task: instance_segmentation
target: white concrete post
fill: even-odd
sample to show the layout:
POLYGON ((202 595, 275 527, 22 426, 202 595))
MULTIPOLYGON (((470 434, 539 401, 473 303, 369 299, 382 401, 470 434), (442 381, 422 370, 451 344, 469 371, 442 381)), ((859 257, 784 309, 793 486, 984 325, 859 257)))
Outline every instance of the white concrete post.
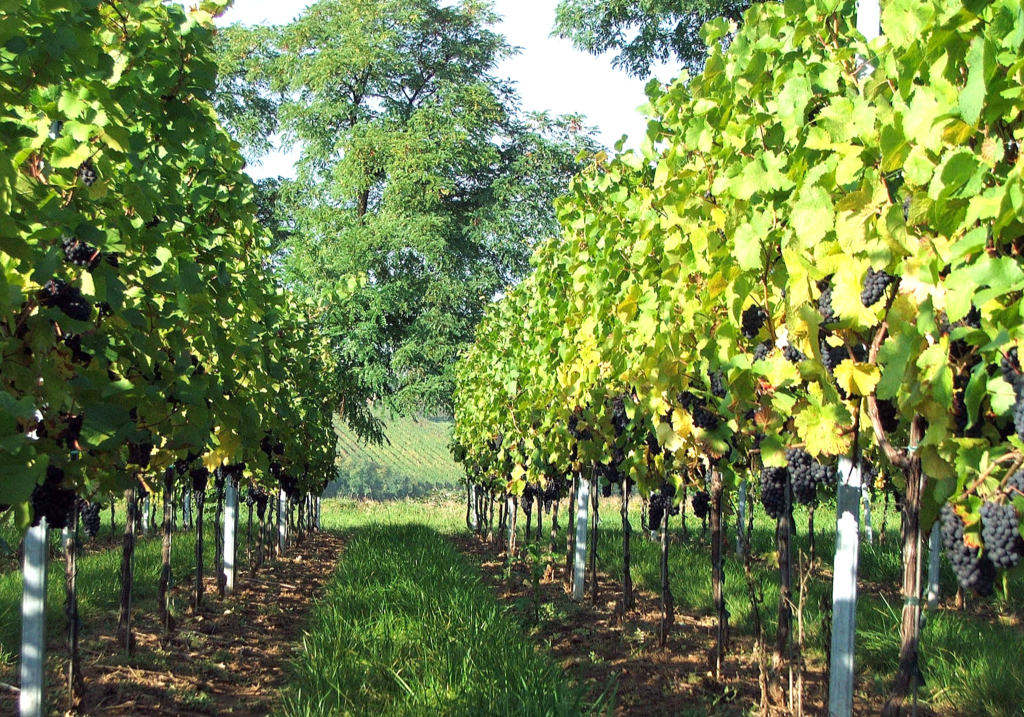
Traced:
POLYGON ((585 479, 578 475, 576 525, 576 532, 573 581, 573 600, 582 601, 584 594, 585 570, 587 551, 588 517, 590 498, 591 481, 585 479))
POLYGON ((235 567, 236 529, 237 522, 238 502, 237 480, 233 477, 229 477, 225 484, 225 512, 223 528, 223 564, 222 568, 225 576, 225 594, 231 594, 234 587, 235 567))
POLYGON ((479 520, 477 512, 477 494, 475 485, 471 483, 469 496, 470 501, 471 525, 474 532, 479 531, 479 520))
POLYGON ((864 535, 867 542, 872 545, 874 545, 870 495, 868 490, 861 490, 861 499, 864 511, 864 535))
POLYGON ((317 530, 322 530, 321 517, 321 497, 317 495, 315 505, 315 523, 317 530))
POLYGON ((45 613, 47 574, 46 563, 48 548, 46 519, 41 518, 39 525, 29 528, 24 540, 22 620, 22 637, 20 675, 19 712, 20 717, 42 717, 44 708, 45 646, 45 613))
POLYGON ((848 717, 852 714, 854 679, 854 654, 857 580, 859 549, 859 511, 861 487, 861 467, 846 457, 839 460, 840 482, 838 488, 836 544, 833 573, 833 604, 830 681, 829 692, 829 717, 848 717))
POLYGON ((150 527, 150 495, 147 493, 143 500, 141 519, 141 526, 143 534, 148 534, 150 527))
POLYGON ((278 528, 278 542, 279 552, 283 553, 287 547, 288 511, 288 499, 285 491, 282 488, 279 493, 278 528))
MULTIPOLYGON (((515 530, 517 521, 513 519, 516 515, 517 509, 517 505, 513 497, 509 496, 506 501, 506 520, 508 524, 508 536, 507 545, 511 548, 514 544, 515 530)), ((528 535, 523 543, 528 542, 529 538, 528 535)))
POLYGON ((929 540, 929 558, 928 581, 928 589, 927 602, 929 610, 936 610, 938 606, 940 594, 939 583, 941 536, 938 521, 932 527, 929 540))

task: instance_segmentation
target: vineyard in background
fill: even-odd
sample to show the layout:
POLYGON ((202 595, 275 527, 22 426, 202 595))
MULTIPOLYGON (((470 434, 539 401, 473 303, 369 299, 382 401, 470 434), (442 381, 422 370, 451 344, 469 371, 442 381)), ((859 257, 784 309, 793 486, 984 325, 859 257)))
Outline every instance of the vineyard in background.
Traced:
POLYGON ((352 430, 341 422, 334 423, 338 438, 337 461, 337 478, 328 485, 325 496, 332 496, 378 499, 402 497, 417 497, 454 488, 461 478, 461 471, 454 461, 448 448, 452 424, 451 419, 435 417, 380 417, 385 423, 385 442, 378 444, 364 441, 352 430))

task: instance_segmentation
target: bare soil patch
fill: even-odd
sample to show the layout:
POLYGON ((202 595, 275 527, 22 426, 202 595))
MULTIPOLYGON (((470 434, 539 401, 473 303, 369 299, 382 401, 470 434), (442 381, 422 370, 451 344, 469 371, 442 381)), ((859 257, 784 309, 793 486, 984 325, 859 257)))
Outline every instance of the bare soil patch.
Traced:
MULTIPOLYGON (((154 609, 141 608, 133 613, 136 648, 130 657, 115 643, 116 611, 82 627, 81 656, 86 695, 77 713, 94 717, 151 717, 207 715, 265 715, 273 710, 287 674, 287 663, 301 646, 301 630, 315 598, 332 573, 344 544, 342 537, 322 532, 309 535, 278 560, 268 561, 255 577, 241 571, 236 577, 235 593, 221 600, 217 595, 215 578, 208 575, 205 581, 206 594, 200 609, 194 613, 190 607, 180 609, 174 634, 165 639, 154 609)), ((64 714, 65 693, 63 689, 64 644, 57 642, 48 646, 49 692, 60 700, 51 700, 52 714, 64 714)), ((173 595, 174 604, 187 607, 192 584, 187 575, 179 573, 173 595)), ((0 713, 16 714, 16 700, 9 694, 0 696, 0 713)), ((116 578, 112 578, 111 590, 117 590, 116 578)))
MULTIPOLYGON (((753 638, 743 635, 732 637, 721 680, 713 678, 714 618, 677 614, 665 648, 657 645, 661 614, 660 597, 646 590, 635 590, 636 609, 623 614, 620 606, 621 584, 619 577, 599 572, 598 603, 591 602, 589 586, 583 603, 574 603, 567 594, 560 565, 556 565, 539 584, 538 603, 543 606, 532 634, 594 698, 607 688, 611 676, 616 697, 615 717, 731 717, 749 714, 759 701, 758 670, 753 654, 753 638)), ((506 555, 476 536, 467 534, 452 538, 459 549, 480 565, 483 575, 502 600, 513 604, 526 625, 533 623, 534 589, 526 563, 520 559, 513 565, 510 579, 506 579, 506 555)), ((804 715, 819 715, 828 712, 824 700, 828 677, 821 665, 810 665, 805 675, 804 715)))

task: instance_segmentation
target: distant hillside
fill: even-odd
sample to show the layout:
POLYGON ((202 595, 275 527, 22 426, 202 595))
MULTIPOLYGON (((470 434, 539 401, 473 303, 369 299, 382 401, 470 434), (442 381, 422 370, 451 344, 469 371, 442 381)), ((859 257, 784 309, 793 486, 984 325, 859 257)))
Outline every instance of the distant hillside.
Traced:
POLYGON ((461 467, 455 463, 448 448, 452 426, 451 418, 390 418, 381 416, 386 424, 385 432, 388 442, 379 446, 363 444, 342 422, 336 422, 335 430, 338 436, 338 479, 327 488, 327 496, 337 495, 376 498, 418 496, 455 487, 462 474, 461 467))

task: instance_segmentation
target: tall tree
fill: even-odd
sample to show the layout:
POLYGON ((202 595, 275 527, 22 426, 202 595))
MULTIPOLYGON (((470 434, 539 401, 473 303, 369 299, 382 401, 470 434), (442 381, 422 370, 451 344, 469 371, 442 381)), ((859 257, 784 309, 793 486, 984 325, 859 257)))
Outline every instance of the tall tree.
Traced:
MULTIPOLYGON (((470 339, 486 305, 525 273, 534 242, 558 231, 552 204, 578 168, 576 155, 594 144, 578 118, 522 114, 512 87, 492 74, 497 63, 511 51, 504 39, 490 28, 497 20, 488 2, 469 0, 443 7, 435 0, 319 0, 289 25, 273 29, 271 50, 264 29, 250 38, 262 46, 248 55, 261 61, 270 89, 281 98, 277 116, 286 142, 301 149, 295 179, 282 182, 276 208, 283 213, 280 260, 285 280, 296 292, 322 295, 353 274, 366 277, 350 301, 336 303, 321 317, 331 328, 342 367, 401 410, 447 410, 451 403, 454 360, 470 339)), ((239 35, 234 42, 233 56, 247 56, 239 35)))
POLYGON ((718 17, 739 21, 743 12, 751 3, 747 0, 597 0, 561 0, 557 6, 554 35, 571 40, 578 49, 596 55, 611 51, 617 52, 612 64, 636 77, 649 77, 653 64, 676 60, 693 73, 700 72, 706 57, 706 46, 698 34, 704 23, 718 17))

